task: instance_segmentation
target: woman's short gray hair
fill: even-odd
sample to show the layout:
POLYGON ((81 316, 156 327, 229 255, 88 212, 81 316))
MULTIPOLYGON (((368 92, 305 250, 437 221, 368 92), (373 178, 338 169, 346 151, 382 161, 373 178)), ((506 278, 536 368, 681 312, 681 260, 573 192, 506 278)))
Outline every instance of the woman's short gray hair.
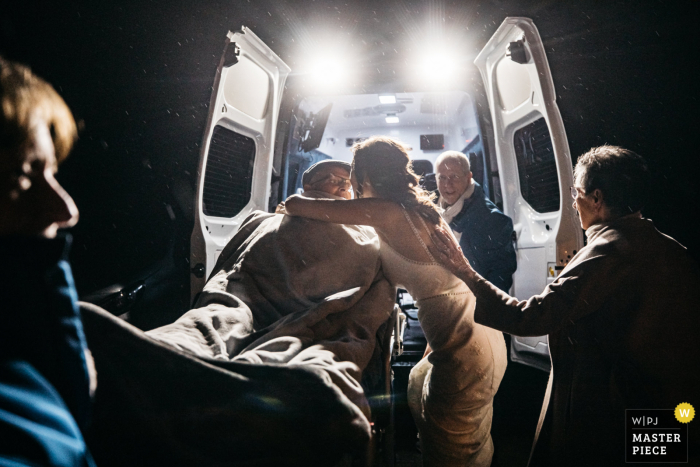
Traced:
POLYGON ((435 168, 436 172, 438 167, 445 161, 453 161, 459 164, 464 175, 471 173, 470 167, 470 163, 468 157, 464 154, 458 151, 444 151, 436 160, 435 164, 435 168))
POLYGON ((613 215, 617 217, 640 211, 648 200, 651 177, 648 167, 644 159, 633 151, 618 146, 605 145, 593 148, 578 158, 574 171, 575 180, 587 195, 599 188, 603 195, 604 202, 613 215))

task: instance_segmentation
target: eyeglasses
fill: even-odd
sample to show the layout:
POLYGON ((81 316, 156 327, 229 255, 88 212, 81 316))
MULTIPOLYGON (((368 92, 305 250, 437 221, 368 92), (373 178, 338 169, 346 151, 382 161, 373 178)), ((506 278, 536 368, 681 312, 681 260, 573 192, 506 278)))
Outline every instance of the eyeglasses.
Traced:
POLYGON ((344 186, 346 187, 351 186, 351 180, 347 178, 340 177, 331 173, 317 181, 310 183, 310 185, 316 185, 322 183, 326 183, 335 186, 340 186, 338 187, 344 186))
POLYGON ((465 177, 462 175, 454 174, 449 176, 441 175, 440 175, 436 178, 440 181, 443 182, 447 181, 456 182, 465 177))
POLYGON ((583 192, 585 195, 585 192, 583 188, 575 187, 576 186, 571 186, 570 189, 572 198, 575 199, 577 199, 579 192, 583 192))

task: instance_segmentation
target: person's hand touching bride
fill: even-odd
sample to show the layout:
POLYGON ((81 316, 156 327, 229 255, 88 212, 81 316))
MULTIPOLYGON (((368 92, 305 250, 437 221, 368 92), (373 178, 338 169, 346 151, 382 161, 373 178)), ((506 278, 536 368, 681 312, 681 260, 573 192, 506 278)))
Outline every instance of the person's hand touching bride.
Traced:
POLYGON ((471 266, 453 235, 448 232, 442 227, 437 227, 433 235, 431 235, 432 243, 428 247, 432 255, 449 271, 469 285, 476 279, 477 273, 471 266))

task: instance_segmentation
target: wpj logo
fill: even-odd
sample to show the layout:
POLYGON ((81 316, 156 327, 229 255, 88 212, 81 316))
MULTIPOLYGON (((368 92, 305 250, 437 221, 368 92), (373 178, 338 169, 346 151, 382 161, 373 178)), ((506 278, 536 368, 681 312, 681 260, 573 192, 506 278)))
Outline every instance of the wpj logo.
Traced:
POLYGON ((681 463, 688 462, 688 423, 682 423, 675 417, 673 409, 627 409, 626 414, 626 463, 661 463, 676 462, 681 463))

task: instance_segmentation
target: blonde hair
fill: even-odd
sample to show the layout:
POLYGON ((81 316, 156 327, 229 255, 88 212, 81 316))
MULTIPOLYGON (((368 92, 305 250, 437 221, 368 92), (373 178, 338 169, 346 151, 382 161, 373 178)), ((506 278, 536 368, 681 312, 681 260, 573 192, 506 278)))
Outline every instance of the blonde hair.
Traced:
POLYGON ((75 121, 67 105, 50 84, 33 74, 28 67, 0 58, 0 155, 16 154, 30 138, 31 125, 34 119, 39 118, 46 122, 49 128, 53 142, 57 161, 60 162, 67 157, 75 141, 77 134, 75 121))
MULTIPOLYGON (((366 140, 355 144, 352 148, 353 155, 352 170, 360 186, 368 178, 377 194, 382 198, 390 200, 402 205, 406 209, 414 210, 435 224, 440 224, 440 216, 432 200, 434 196, 429 193, 419 186, 419 177, 413 172, 407 147, 397 140, 384 136, 374 136, 366 140)), ((360 197, 362 192, 358 189, 360 197)))

